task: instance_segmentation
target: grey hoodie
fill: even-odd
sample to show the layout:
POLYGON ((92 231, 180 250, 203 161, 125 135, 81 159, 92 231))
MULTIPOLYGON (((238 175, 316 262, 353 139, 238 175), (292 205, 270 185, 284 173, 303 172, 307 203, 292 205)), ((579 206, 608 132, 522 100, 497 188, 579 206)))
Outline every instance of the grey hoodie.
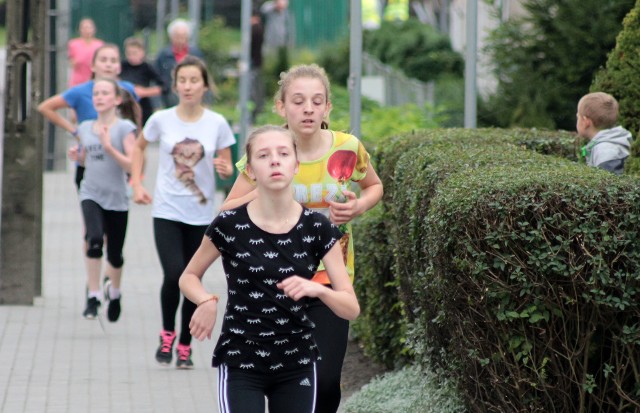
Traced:
POLYGON ((597 133, 586 146, 586 157, 587 165, 601 168, 619 175, 623 172, 625 159, 629 156, 629 151, 632 138, 631 133, 620 126, 602 130, 597 133))

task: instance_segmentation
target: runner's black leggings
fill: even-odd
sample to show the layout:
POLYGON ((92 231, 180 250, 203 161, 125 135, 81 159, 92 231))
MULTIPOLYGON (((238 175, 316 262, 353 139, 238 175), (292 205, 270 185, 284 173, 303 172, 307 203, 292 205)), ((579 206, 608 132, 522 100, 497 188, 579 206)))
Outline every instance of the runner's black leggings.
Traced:
POLYGON ((341 390, 340 385, 342 368, 348 341, 349 322, 337 316, 320 299, 310 299, 307 311, 309 319, 315 323, 314 336, 320 352, 321 360, 316 361, 317 375, 317 393, 315 413, 337 413, 341 398, 341 390))
MULTIPOLYGON (((179 278, 201 243, 207 226, 196 226, 164 219, 154 218, 154 235, 157 252, 163 269, 164 277, 160 295, 164 331, 175 331, 175 320, 181 296, 179 285, 179 278)), ((179 344, 190 345, 191 339, 189 324, 196 307, 193 303, 184 297, 181 312, 181 329, 179 339, 179 344)))
POLYGON ((268 412, 273 413, 314 413, 314 399, 316 395, 315 365, 302 365, 299 369, 281 372, 262 373, 229 366, 223 364, 218 367, 218 405, 220 413, 265 412, 265 395, 268 401, 268 412))
POLYGON ((85 226, 85 239, 88 244, 86 256, 90 258, 101 258, 103 254, 104 241, 105 235, 107 240, 106 247, 107 252, 106 257, 107 261, 115 268, 121 268, 124 262, 123 255, 123 250, 128 220, 128 211, 119 211, 105 210, 92 200, 82 200, 81 205, 85 226))

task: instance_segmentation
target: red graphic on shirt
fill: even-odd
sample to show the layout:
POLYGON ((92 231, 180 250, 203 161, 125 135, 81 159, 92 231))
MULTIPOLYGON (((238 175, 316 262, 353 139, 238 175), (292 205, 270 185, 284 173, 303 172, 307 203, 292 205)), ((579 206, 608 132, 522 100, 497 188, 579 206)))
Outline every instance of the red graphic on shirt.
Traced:
MULTIPOLYGON (((337 180, 341 187, 350 177, 351 177, 355 168, 357 160, 357 156, 355 152, 347 150, 338 150, 331 155, 327 162, 327 170, 330 176, 337 180)), ((342 195, 340 187, 339 189, 341 195, 342 195)))
MULTIPOLYGON (((338 150, 331 155, 327 162, 327 170, 330 176, 338 181, 338 202, 346 202, 346 198, 342 192, 342 186, 352 175, 356 165, 357 160, 357 156, 355 152, 347 150, 338 150)), ((343 237, 339 240, 345 265, 347 263, 348 247, 350 235, 345 224, 340 224, 339 229, 344 233, 343 237)))

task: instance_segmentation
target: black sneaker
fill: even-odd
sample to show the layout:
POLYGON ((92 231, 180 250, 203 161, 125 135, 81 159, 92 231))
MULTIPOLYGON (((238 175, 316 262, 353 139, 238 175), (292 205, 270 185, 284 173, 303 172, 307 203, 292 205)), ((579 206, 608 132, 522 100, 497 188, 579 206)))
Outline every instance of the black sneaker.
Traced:
POLYGON ((193 369, 193 363, 191 359, 191 346, 189 345, 178 344, 176 351, 177 359, 176 364, 176 368, 181 369, 193 369))
POLYGON ((160 336, 160 345, 157 350, 156 354, 156 358, 157 362, 163 365, 169 365, 172 360, 172 348, 176 337, 176 333, 162 330, 160 336))
POLYGON ((87 299, 87 302, 86 307, 83 313, 83 316, 87 319, 92 320, 96 318, 98 313, 98 308, 100 307, 100 303, 98 299, 96 297, 92 297, 87 299))
POLYGON ((121 312, 121 302, 120 304, 121 297, 114 299, 110 299, 109 302, 107 310, 107 317, 110 322, 114 322, 118 320, 121 312))

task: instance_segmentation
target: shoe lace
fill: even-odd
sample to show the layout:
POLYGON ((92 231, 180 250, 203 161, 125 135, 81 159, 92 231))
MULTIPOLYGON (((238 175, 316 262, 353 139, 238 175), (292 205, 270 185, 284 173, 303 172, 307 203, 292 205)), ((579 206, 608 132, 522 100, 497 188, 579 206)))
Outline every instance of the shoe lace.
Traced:
POLYGON ((175 333, 169 332, 163 332, 161 333, 162 341, 162 351, 165 352, 170 352, 175 338, 175 333))
POLYGON ((180 345, 177 347, 178 357, 179 359, 184 361, 189 359, 191 353, 191 349, 190 346, 184 346, 180 345))

